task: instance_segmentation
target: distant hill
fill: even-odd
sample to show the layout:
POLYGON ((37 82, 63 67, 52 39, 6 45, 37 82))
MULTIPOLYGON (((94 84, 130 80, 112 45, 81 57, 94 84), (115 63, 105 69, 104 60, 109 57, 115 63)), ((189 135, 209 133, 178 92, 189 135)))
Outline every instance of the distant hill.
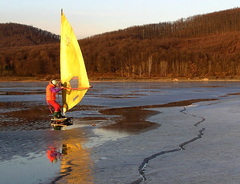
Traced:
POLYGON ((0 48, 3 48, 17 46, 23 46, 38 45, 51 43, 55 43, 59 41, 59 36, 43 30, 30 26, 14 23, 4 23, 0 24, 0 48))
POLYGON ((185 18, 172 22, 165 22, 140 26, 136 26, 125 29, 94 36, 81 41, 82 48, 89 70, 98 74, 113 73, 123 77, 132 78, 172 77, 201 78, 209 77, 216 78, 235 77, 240 75, 240 8, 233 9, 185 18))
MULTIPOLYGON (((121 30, 110 32, 79 40, 82 51, 88 72, 91 78, 107 78, 111 77, 132 78, 174 78, 178 77, 189 78, 238 78, 240 75, 240 8, 233 9, 185 18, 172 22, 162 22, 157 24, 153 24, 131 27, 121 30)), ((59 41, 57 35, 42 39, 42 43, 35 38, 41 32, 34 32, 23 34, 16 34, 12 27, 12 35, 19 35, 17 36, 29 38, 27 44, 17 46, 19 41, 16 36, 11 42, 11 36, 7 36, 4 42, 0 39, 0 76, 36 76, 59 75, 59 41), (50 42, 52 44, 43 45, 50 42)), ((25 29, 21 32, 27 32, 25 29)))

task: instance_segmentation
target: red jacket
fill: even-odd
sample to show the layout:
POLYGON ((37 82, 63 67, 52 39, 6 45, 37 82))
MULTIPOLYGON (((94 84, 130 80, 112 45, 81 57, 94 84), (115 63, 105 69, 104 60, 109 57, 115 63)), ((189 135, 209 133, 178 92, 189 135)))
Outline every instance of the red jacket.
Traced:
POLYGON ((51 83, 50 82, 46 88, 46 99, 47 101, 52 100, 56 100, 56 93, 52 92, 51 88, 56 88, 54 87, 56 86, 51 83))

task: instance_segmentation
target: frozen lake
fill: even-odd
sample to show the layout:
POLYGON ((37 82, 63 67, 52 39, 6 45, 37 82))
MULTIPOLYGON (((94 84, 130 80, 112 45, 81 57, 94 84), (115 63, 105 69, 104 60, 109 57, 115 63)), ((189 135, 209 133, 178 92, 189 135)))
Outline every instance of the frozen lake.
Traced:
MULTIPOLYGON (((240 82, 95 82, 81 103, 68 112, 67 116, 74 116, 74 125, 58 131, 52 129, 49 120, 51 116, 45 101, 45 88, 48 82, 0 82, 0 170, 1 174, 0 183, 86 183, 203 183, 238 183, 240 167, 238 155, 240 123, 239 119, 240 115, 239 102, 240 82)), ((57 101, 61 102, 60 94, 57 101)))

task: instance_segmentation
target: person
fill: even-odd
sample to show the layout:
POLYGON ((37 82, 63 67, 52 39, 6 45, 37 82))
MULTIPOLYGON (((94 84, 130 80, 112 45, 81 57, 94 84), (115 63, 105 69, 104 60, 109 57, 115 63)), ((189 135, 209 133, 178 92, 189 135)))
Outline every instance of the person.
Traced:
POLYGON ((61 107, 56 101, 56 94, 64 88, 60 85, 60 88, 58 82, 56 80, 52 80, 51 83, 50 81, 46 88, 46 100, 49 105, 54 108, 54 112, 53 114, 54 118, 62 118, 65 116, 62 116, 61 111, 61 107))

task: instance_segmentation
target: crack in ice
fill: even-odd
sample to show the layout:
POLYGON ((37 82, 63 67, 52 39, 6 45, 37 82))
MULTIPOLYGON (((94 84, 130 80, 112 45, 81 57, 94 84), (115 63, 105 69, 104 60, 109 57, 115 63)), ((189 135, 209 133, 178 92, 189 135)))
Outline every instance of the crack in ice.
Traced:
MULTIPOLYGON (((205 130, 205 128, 201 128, 198 132, 199 132, 197 136, 187 141, 182 143, 178 146, 179 148, 163 151, 159 152, 148 157, 144 159, 142 163, 139 167, 138 171, 141 177, 141 178, 131 183, 132 184, 138 184, 144 181, 146 181, 145 173, 145 169, 147 166, 149 161, 161 155, 168 154, 166 153, 171 153, 184 150, 186 149, 183 147, 199 139, 204 135, 203 133, 205 130)), ((190 115, 197 118, 201 118, 202 119, 193 125, 197 127, 200 124, 205 121, 205 118, 203 117, 198 116, 194 115, 190 115)), ((183 107, 183 111, 182 109, 180 112, 185 114, 188 115, 185 111, 186 111, 186 107, 183 107)))

